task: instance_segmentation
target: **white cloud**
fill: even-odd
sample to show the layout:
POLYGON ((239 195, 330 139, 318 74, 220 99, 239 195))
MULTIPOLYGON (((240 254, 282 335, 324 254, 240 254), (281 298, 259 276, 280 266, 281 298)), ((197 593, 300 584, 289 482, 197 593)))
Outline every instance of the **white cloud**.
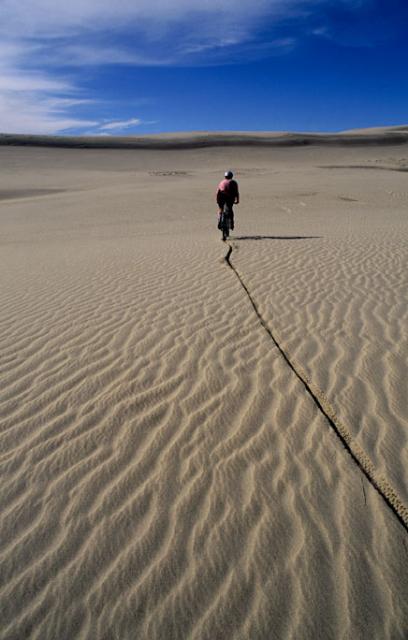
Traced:
POLYGON ((125 49, 119 46, 105 46, 95 43, 79 43, 75 44, 61 45, 57 51, 50 51, 44 50, 42 53, 42 59, 50 65, 58 64, 64 66, 69 62, 69 67, 93 66, 112 65, 153 66, 167 64, 168 61, 163 58, 148 56, 138 52, 125 49))
MULTIPOLYGON (((245 0, 236 5, 236 0, 206 0, 200 3, 189 0, 120 0, 70 0, 66 3, 50 0, 0 0, 0 132, 59 133, 67 130, 98 126, 98 121, 74 116, 78 108, 86 102, 86 96, 78 95, 78 82, 61 77, 61 68, 69 68, 71 77, 79 77, 74 68, 86 66, 93 67, 116 64, 141 66, 170 65, 178 62, 191 63, 194 58, 236 46, 250 37, 251 26, 266 12, 273 13, 299 0, 260 0, 256 3, 245 0)), ((100 131, 107 132, 118 131, 142 124, 137 117, 125 121, 102 124, 100 131)))
MULTIPOLYGON (((94 119, 75 117, 76 110, 88 100, 78 89, 78 67, 96 67, 115 64, 142 66, 185 64, 216 64, 221 61, 233 60, 242 55, 250 57, 281 54, 295 45, 294 38, 272 38, 259 42, 253 37, 269 23, 330 0, 212 0, 67 0, 0 0, 0 131, 28 131, 42 133, 53 133, 72 128, 96 126, 94 119), (69 69, 70 79, 61 77, 61 68, 69 69)), ((110 127, 105 125, 104 131, 119 131, 119 123, 112 122, 110 127)), ((132 124, 126 125, 130 120, 121 122, 122 127, 137 126, 137 118, 132 118, 132 124)), ((356 0, 341 0, 352 4, 356 0)))
POLYGON ((0 132, 7 133, 53 134, 67 130, 98 125, 97 121, 72 116, 72 110, 92 101, 77 95, 78 91, 73 84, 65 79, 55 78, 45 71, 23 71, 19 65, 23 57, 21 48, 15 45, 6 47, 4 43, 0 50, 0 55, 5 53, 8 55, 2 55, 0 65, 0 132))
POLYGON ((62 81, 56 80, 44 75, 37 73, 22 73, 16 70, 15 73, 2 74, 0 71, 0 92, 56 92, 64 92, 72 90, 72 88, 69 84, 62 81))
POLYGON ((49 99, 43 96, 33 95, 22 95, 19 93, 17 97, 11 92, 7 95, 0 93, 0 129, 1 133, 53 134, 72 129, 79 129, 85 127, 89 127, 98 125, 97 121, 81 119, 80 118, 70 117, 66 110, 61 109, 55 106, 55 98, 49 99))
POLYGON ((31 51, 37 46, 36 57, 42 64, 68 66, 114 64, 150 65, 192 62, 191 57, 229 49, 250 41, 258 28, 263 28, 266 21, 284 16, 300 5, 314 3, 320 0, 224 0, 124 0, 71 0, 64 2, 53 0, 0 0, 0 36, 10 43, 8 47, 12 50, 15 42, 31 51))
POLYGON ((99 128, 104 131, 123 130, 131 127, 138 126, 142 124, 141 120, 137 118, 132 118, 125 121, 115 121, 109 122, 102 124, 99 128))
POLYGON ((7 25, 7 33, 24 34, 28 36, 65 36, 70 33, 86 30, 91 31, 126 26, 144 23, 150 26, 156 25, 160 31, 179 22, 186 22, 190 24, 196 20, 195 28, 200 32, 206 19, 215 27, 219 24, 234 24, 247 25, 249 20, 259 19, 266 14, 279 14, 300 0, 242 0, 238 3, 234 0, 207 0, 200 2, 192 0, 122 0, 118 3, 111 0, 71 0, 67 2, 58 2, 50 0, 2 0, 2 26, 7 25))

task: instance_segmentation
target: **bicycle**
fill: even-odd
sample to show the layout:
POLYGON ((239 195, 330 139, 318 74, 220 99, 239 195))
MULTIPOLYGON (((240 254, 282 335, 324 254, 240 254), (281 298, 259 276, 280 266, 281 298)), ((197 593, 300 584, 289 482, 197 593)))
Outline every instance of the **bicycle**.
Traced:
POLYGON ((222 233, 222 241, 226 241, 229 236, 230 231, 231 227, 231 206, 225 203, 219 220, 218 227, 222 233))

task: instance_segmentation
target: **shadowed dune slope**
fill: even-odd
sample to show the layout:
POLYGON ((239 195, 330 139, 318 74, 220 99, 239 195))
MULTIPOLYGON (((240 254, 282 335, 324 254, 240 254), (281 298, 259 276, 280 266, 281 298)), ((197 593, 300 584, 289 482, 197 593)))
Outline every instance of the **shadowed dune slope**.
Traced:
POLYGON ((251 146, 259 147, 268 146, 276 147, 313 145, 346 146, 355 146, 403 144, 408 143, 408 127, 402 126, 389 127, 355 130, 333 133, 245 132, 186 132, 140 136, 50 136, 15 134, 0 134, 0 145, 35 146, 77 148, 156 149, 190 149, 210 147, 251 146))

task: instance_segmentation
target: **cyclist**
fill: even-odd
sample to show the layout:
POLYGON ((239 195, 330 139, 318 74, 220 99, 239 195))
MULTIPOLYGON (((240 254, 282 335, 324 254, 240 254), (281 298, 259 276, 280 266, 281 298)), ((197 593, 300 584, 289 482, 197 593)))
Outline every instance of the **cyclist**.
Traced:
POLYGON ((217 189, 216 198, 219 209, 219 221, 225 203, 230 206, 231 218, 230 226, 233 231, 234 227, 234 213, 232 208, 234 204, 239 204, 239 192, 238 183, 233 178, 233 172, 229 170, 224 173, 224 179, 219 184, 217 189))

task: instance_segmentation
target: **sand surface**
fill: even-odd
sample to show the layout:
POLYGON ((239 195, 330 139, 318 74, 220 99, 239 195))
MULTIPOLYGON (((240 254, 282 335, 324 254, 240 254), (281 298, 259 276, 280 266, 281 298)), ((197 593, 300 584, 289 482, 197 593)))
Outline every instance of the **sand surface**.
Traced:
POLYGON ((403 518, 408 501, 407 427, 408 327, 408 146, 375 129, 376 145, 363 131, 361 144, 251 145, 156 149, 82 149, 0 146, 0 422, 0 637, 6 639, 97 639, 400 640, 408 638, 408 534, 403 518), (233 272, 224 259, 228 249, 215 226, 214 190, 225 169, 235 169, 242 198, 231 243, 233 272), (381 484, 378 492, 345 448, 326 416, 283 357, 270 334, 325 401, 381 484), (393 487, 397 513, 382 499, 381 486, 393 487))

